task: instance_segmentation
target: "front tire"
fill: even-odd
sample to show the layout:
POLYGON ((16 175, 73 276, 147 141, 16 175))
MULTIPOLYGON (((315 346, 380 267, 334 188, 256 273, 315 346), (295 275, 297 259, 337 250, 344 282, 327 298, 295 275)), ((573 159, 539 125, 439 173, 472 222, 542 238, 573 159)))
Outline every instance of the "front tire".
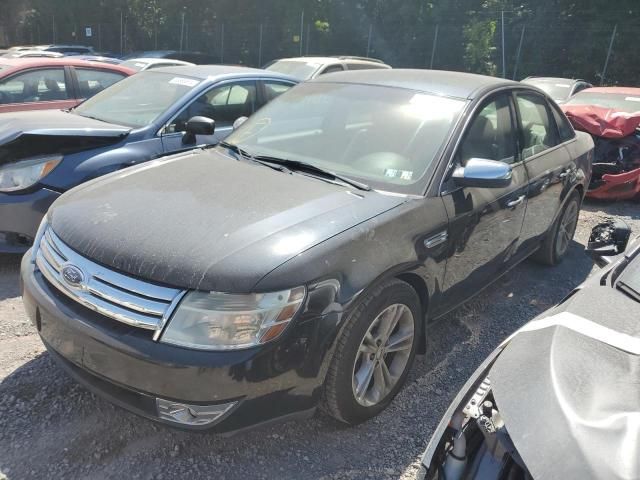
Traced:
POLYGON ((404 383, 414 359, 418 342, 421 313, 420 301, 414 289, 403 281, 392 279, 375 288, 356 308, 348 319, 338 340, 335 352, 327 374, 324 388, 323 409, 334 418, 348 424, 357 424, 372 418, 386 408, 396 395, 404 383))
POLYGON ((544 240, 539 250, 534 254, 533 259, 540 263, 551 266, 559 264, 566 255, 575 233, 578 221, 580 209, 580 196, 577 192, 573 192, 565 204, 561 213, 556 220, 544 240))

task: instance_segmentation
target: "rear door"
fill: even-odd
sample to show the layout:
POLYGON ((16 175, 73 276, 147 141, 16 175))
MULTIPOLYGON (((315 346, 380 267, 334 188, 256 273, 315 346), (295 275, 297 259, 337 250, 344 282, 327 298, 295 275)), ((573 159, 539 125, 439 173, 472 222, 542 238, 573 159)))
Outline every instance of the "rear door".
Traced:
POLYGON ((534 92, 526 91, 517 91, 514 96, 517 107, 520 136, 520 152, 529 177, 529 197, 521 241, 532 248, 538 244, 541 238, 549 229, 559 211, 571 179, 576 173, 577 169, 564 145, 575 140, 572 129, 564 130, 562 139, 553 116, 552 108, 546 98, 534 92))
POLYGON ((167 152, 177 151, 197 145, 210 144, 216 144, 232 132, 234 121, 243 116, 249 116, 256 110, 258 103, 258 84, 256 80, 234 80, 215 85, 190 103, 164 127, 162 135, 163 148, 167 152), (208 136, 198 135, 195 144, 185 145, 183 140, 188 120, 195 116, 202 116, 213 119, 215 123, 215 135, 208 136))
POLYGON ((449 219, 448 238, 449 250, 443 287, 444 298, 438 313, 449 310, 489 283, 520 259, 518 246, 527 204, 527 175, 517 148, 517 127, 514 107, 510 90, 489 96, 475 111, 455 155, 454 166, 463 166, 472 158, 504 161, 512 166, 512 180, 510 186, 503 188, 484 188, 458 187, 450 180, 444 182, 442 196, 449 219))
POLYGON ((74 107, 78 102, 74 97, 72 79, 63 66, 55 67, 34 68, 16 73, 0 80, 0 113, 5 112, 47 109, 62 109, 74 107))

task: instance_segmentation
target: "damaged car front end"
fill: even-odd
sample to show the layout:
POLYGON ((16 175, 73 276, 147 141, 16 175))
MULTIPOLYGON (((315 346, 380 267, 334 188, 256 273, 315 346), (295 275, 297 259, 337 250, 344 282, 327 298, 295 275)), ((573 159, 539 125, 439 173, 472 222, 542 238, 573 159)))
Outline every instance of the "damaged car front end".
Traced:
POLYGON ((624 254, 630 231, 623 223, 611 221, 594 227, 587 251, 605 269, 582 284, 558 305, 527 324, 498 347, 467 382, 442 419, 423 456, 420 478, 429 480, 508 479, 538 479, 597 478, 618 479, 639 478, 640 466, 637 456, 640 427, 637 421, 637 400, 640 394, 637 378, 638 360, 640 353, 640 329, 637 320, 640 315, 640 241, 636 241, 624 254))
POLYGON ((637 198, 640 192, 640 89, 606 88, 592 88, 579 93, 562 107, 575 129, 589 133, 593 137, 595 145, 595 155, 593 165, 593 173, 587 196, 591 198, 603 200, 627 200, 637 198))

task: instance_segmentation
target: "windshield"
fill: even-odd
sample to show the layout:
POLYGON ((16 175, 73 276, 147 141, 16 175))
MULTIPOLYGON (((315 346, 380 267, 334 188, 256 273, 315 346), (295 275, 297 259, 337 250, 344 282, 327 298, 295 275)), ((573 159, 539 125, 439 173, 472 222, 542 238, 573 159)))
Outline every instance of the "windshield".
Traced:
POLYGON ((615 93, 600 93, 584 91, 577 94, 568 101, 565 105, 593 105, 618 110, 623 112, 632 113, 640 111, 640 94, 635 96, 615 93))
POLYGON ((423 176, 441 150, 465 104, 463 100, 432 95, 411 90, 376 86, 334 83, 307 83, 298 86, 283 94, 253 115, 226 140, 253 155, 270 156, 304 162, 367 183, 378 189, 396 192, 422 194, 424 187, 423 176))
POLYGON ((542 90, 546 93, 557 102, 565 102, 569 98, 572 88, 572 84, 568 82, 556 81, 558 82, 542 81, 529 80, 522 83, 527 83, 532 85, 542 90))
POLYGON ((200 83, 200 79, 172 74, 145 71, 124 79, 87 100, 76 108, 74 112, 80 115, 93 118, 107 122, 138 128, 144 127, 151 124, 177 101, 184 96, 200 83))
POLYGON ((147 62, 143 62, 138 60, 128 60, 126 61, 121 63, 121 66, 127 67, 137 71, 140 71, 144 69, 148 64, 147 62))
POLYGON ((279 60, 267 67, 267 70, 273 71, 291 76, 299 80, 306 80, 312 78, 313 74, 320 68, 321 64, 311 61, 307 62, 301 61, 279 60))

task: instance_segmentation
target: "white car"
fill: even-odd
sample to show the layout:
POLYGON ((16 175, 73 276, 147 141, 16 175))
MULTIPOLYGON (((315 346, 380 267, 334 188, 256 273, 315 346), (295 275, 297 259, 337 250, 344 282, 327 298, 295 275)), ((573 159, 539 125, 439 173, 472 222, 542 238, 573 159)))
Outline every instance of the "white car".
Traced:
POLYGON ((130 68, 137 71, 141 71, 163 67, 180 66, 192 66, 195 64, 179 60, 160 58, 134 58, 121 63, 120 65, 130 68))
POLYGON ((289 75, 301 81, 309 80, 323 74, 348 70, 383 69, 390 69, 391 67, 380 60, 364 57, 346 56, 324 57, 317 57, 310 56, 306 57, 299 57, 279 59, 272 62, 264 67, 265 69, 284 74, 289 75))

